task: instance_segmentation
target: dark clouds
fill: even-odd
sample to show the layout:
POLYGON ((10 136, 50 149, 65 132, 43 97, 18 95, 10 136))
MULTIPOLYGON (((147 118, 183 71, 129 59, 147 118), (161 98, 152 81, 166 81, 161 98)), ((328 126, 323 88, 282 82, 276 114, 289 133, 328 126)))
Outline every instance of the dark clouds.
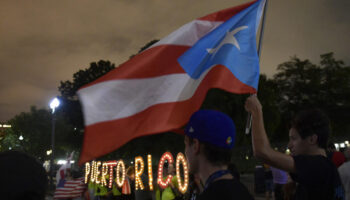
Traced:
POLYGON ((350 57, 349 53, 350 48, 348 44, 350 44, 350 37, 347 36, 350 30, 350 17, 347 13, 350 8, 350 2, 345 0, 337 1, 329 1, 325 0, 315 1, 301 1, 269 1, 269 5, 267 15, 266 27, 264 36, 262 56, 261 70, 269 75, 273 74, 277 64, 286 61, 290 56, 297 55, 298 57, 310 59, 314 62, 318 63, 320 54, 331 52, 335 52, 336 58, 345 60, 349 65, 350 57))
MULTIPOLYGON (((58 94, 59 81, 71 79, 73 74, 80 69, 88 67, 89 63, 102 59, 109 60, 117 65, 125 61, 145 44, 154 39, 160 39, 189 21, 218 10, 246 2, 242 0, 237 1, 225 0, 175 0, 138 0, 72 1, 68 0, 52 1, 22 1, 10 0, 0 2, 0 78, 0 121, 4 121, 23 111, 28 111, 31 104, 40 107, 47 107, 50 98, 58 94)), ((271 76, 279 63, 286 61, 294 55, 317 62, 320 54, 332 51, 336 53, 336 58, 345 60, 349 64, 350 40, 348 36, 350 29, 349 20, 350 1, 346 0, 331 1, 327 0, 308 0, 282 1, 270 0, 266 20, 261 62, 261 71, 271 76)))

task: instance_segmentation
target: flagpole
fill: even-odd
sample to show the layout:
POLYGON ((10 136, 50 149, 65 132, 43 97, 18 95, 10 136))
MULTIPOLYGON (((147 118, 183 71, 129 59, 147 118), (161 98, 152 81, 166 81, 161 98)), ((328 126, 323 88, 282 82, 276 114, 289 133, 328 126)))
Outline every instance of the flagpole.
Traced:
MULTIPOLYGON (((261 51, 262 42, 264 31, 265 21, 265 17, 267 8, 267 4, 268 0, 266 0, 265 3, 263 11, 262 25, 260 31, 259 40, 258 49, 257 54, 258 52, 259 61, 260 63, 261 51)), ((248 113, 247 121, 246 126, 245 133, 248 134, 250 133, 252 122, 252 117, 251 113, 248 113)), ((256 95, 255 93, 254 95, 256 95)))

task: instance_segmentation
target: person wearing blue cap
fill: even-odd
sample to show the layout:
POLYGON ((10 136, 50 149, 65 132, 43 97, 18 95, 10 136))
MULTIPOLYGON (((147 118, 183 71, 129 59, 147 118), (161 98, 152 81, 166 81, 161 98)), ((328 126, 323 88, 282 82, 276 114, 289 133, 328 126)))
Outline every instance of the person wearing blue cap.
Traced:
POLYGON ((195 174, 199 174, 201 181, 205 183, 203 192, 197 197, 197 200, 216 199, 236 199, 249 200, 253 199, 245 186, 232 176, 227 167, 230 162, 235 139, 236 129, 234 124, 231 118, 225 114, 218 111, 210 110, 199 110, 192 115, 185 129, 185 153, 188 160, 190 173, 195 174))

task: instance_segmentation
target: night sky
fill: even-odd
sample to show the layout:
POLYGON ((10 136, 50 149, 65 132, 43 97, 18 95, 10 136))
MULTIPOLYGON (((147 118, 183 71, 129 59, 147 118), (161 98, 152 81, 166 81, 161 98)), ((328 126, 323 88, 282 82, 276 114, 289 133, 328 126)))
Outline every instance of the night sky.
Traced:
MULTIPOLYGON (((237 5, 249 1, 237 0, 106 0, 73 1, 69 0, 43 1, 30 0, 26 1, 8 0, 1 0, 0 5, 0 97, 0 122, 8 120, 21 112, 28 112, 31 104, 41 108, 48 108, 48 104, 51 98, 59 94, 58 88, 60 81, 72 80, 72 75, 80 69, 88 68, 91 62, 96 62, 102 59, 111 61, 117 66, 125 61, 149 41, 162 38, 186 23, 194 19, 216 11, 237 5)), ((319 63, 319 54, 335 52, 335 58, 344 60, 346 64, 350 66, 350 0, 295 0, 291 1, 281 0, 270 0, 268 4, 261 60, 261 72, 271 77, 275 72, 277 65, 288 60, 295 55, 303 59, 309 59, 315 63, 319 63)))

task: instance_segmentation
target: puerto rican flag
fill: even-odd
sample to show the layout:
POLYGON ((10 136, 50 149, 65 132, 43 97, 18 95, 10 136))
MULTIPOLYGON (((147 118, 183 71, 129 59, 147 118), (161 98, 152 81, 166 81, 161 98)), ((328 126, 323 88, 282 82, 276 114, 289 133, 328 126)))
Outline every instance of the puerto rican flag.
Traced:
POLYGON ((132 193, 131 189, 131 185, 130 185, 131 183, 128 177, 126 177, 124 181, 124 183, 122 187, 122 191, 121 193, 125 195, 130 195, 132 193))
POLYGON ((74 150, 72 153, 67 156, 67 160, 66 160, 67 162, 60 167, 56 174, 56 185, 58 185, 62 184, 61 182, 65 180, 67 177, 67 171, 70 171, 71 169, 71 161, 73 157, 74 153, 74 150))
POLYGON ((80 164, 115 150, 129 141, 137 137, 164 132, 179 128, 186 124, 192 113, 199 109, 209 89, 218 88, 234 93, 256 93, 258 85, 259 73, 259 61, 256 44, 256 36, 265 1, 266 0, 258 0, 235 7, 216 12, 189 22, 158 42, 102 77, 80 89, 78 93, 84 113, 85 129, 84 141, 80 159, 80 164))
POLYGON ((86 186, 84 182, 84 178, 77 178, 79 179, 69 180, 65 180, 63 184, 63 186, 58 185, 54 194, 54 199, 62 199, 75 198, 82 197, 84 192, 86 188, 86 186))

